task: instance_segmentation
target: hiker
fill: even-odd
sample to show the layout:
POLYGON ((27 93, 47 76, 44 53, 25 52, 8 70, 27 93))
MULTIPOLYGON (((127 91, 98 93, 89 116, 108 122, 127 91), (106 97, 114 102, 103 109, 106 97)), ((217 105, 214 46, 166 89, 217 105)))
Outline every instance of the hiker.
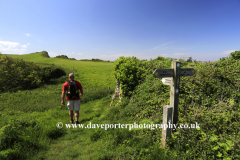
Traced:
POLYGON ((70 123, 72 124, 74 123, 73 118, 73 110, 75 110, 75 124, 79 124, 78 120, 79 116, 80 104, 80 99, 83 95, 83 91, 82 86, 80 82, 74 80, 74 75, 75 74, 71 73, 69 75, 69 81, 64 83, 62 90, 62 105, 65 105, 64 99, 65 95, 66 90, 67 91, 67 95, 66 99, 68 103, 67 104, 68 110, 69 108, 70 123), (79 89, 81 93, 79 96, 79 89))

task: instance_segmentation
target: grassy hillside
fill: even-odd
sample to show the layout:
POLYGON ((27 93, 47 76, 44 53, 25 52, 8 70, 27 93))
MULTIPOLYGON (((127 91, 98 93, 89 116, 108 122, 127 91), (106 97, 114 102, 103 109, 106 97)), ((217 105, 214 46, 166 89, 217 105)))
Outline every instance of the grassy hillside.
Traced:
MULTIPOLYGON (((116 87, 115 83, 115 79, 113 73, 113 63, 105 62, 100 62, 80 61, 67 59, 53 58, 47 58, 42 56, 42 52, 38 52, 36 53, 27 54, 21 55, 4 55, 4 54, 1 56, 6 56, 14 58, 18 58, 28 62, 33 62, 39 64, 41 63, 52 64, 63 67, 75 73, 75 79, 81 82, 84 89, 91 90, 98 88, 108 88, 106 87, 114 88, 116 87), (75 68, 77 72, 74 72, 73 66, 75 68)), ((67 75, 68 76, 69 72, 67 75)))
MULTIPOLYGON (((167 145, 164 149, 161 146, 162 128, 145 129, 139 128, 110 128, 106 130, 103 128, 82 129, 78 128, 65 128, 59 129, 55 126, 59 122, 65 124, 69 124, 69 116, 66 106, 61 106, 61 89, 64 79, 59 78, 55 84, 45 85, 37 89, 20 91, 15 93, 6 93, 0 94, 0 116, 0 159, 69 159, 94 159, 98 160, 109 159, 221 159, 239 159, 240 152, 239 141, 240 136, 239 128, 240 110, 239 101, 240 97, 239 88, 239 69, 240 63, 239 59, 235 56, 228 58, 224 58, 216 62, 204 64, 197 62, 188 62, 181 60, 183 68, 193 67, 196 71, 196 75, 189 77, 182 77, 180 81, 179 110, 179 120, 178 124, 192 124, 196 123, 200 124, 200 129, 178 129, 172 134, 172 138, 167 141, 167 145)), ((109 64, 98 68, 101 73, 105 73, 103 77, 110 80, 113 75, 107 67, 110 63, 100 62, 78 62, 74 67, 78 72, 77 77, 83 82, 85 86, 92 86, 96 87, 96 92, 94 89, 86 93, 83 97, 92 97, 87 100, 82 99, 83 103, 81 105, 79 122, 87 126, 90 122, 93 124, 125 124, 162 124, 162 106, 170 104, 170 87, 162 84, 161 79, 155 79, 151 72, 158 68, 170 68, 172 59, 157 59, 149 62, 150 66, 146 66, 149 72, 135 89, 130 97, 124 97, 120 100, 116 98, 111 104, 111 96, 114 91, 102 90, 102 86, 108 87, 108 82, 104 83, 101 79, 91 80, 96 74, 84 75, 88 73, 80 69, 85 68, 86 70, 94 72, 95 63, 104 64, 109 64), (104 84, 100 86, 94 83, 100 83, 104 84)), ((70 70, 73 63, 68 64, 75 60, 63 60, 59 59, 52 62, 64 65, 70 70)), ((40 63, 49 62, 53 58, 46 58, 46 61, 40 61, 45 58, 33 59, 33 61, 40 63)), ((115 83, 113 79, 113 85, 115 89, 115 83)))

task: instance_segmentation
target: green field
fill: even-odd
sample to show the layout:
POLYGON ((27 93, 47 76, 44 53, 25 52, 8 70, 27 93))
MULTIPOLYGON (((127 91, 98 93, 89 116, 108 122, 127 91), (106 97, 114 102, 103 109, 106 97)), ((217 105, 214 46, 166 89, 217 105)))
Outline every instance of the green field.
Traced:
POLYGON ((239 59, 223 59, 213 63, 204 64, 196 62, 188 62, 181 60, 183 69, 192 67, 197 71, 195 75, 190 77, 182 77, 180 82, 179 109, 179 124, 191 124, 196 123, 200 124, 201 129, 178 129, 172 136, 164 149, 161 145, 162 129, 148 129, 134 128, 130 130, 129 128, 110 128, 106 130, 103 128, 68 128, 64 127, 60 129, 56 127, 57 122, 61 122, 65 125, 70 123, 67 106, 61 106, 61 96, 63 83, 69 79, 67 77, 70 72, 74 72, 76 80, 80 81, 83 87, 84 95, 81 100, 81 106, 79 120, 80 124, 88 125, 89 123, 96 124, 134 124, 135 121, 138 124, 162 124, 162 106, 169 104, 170 94, 169 86, 163 85, 161 80, 153 78, 152 71, 158 68, 170 68, 172 59, 158 60, 151 61, 151 71, 135 89, 130 97, 124 97, 120 100, 116 99, 112 102, 112 96, 116 85, 113 70, 114 63, 108 62, 101 62, 81 61, 56 58, 50 58, 42 57, 40 53, 22 55, 7 55, 10 57, 23 59, 25 61, 37 63, 52 64, 63 67, 67 75, 60 77, 31 90, 19 90, 15 92, 5 92, 0 94, 0 159, 27 159, 31 160, 40 159, 48 160, 89 159, 97 160, 118 159, 230 159, 240 159, 240 128, 239 124, 240 116, 240 108, 239 101, 240 97, 239 88, 239 75, 233 72, 240 70, 239 59), (73 67, 78 71, 74 71, 73 67))
POLYGON ((18 58, 28 62, 41 63, 53 64, 61 66, 69 69, 73 74, 74 70, 73 67, 75 68, 77 72, 75 72, 75 79, 81 82, 83 88, 91 90, 92 89, 99 88, 116 87, 115 83, 116 81, 113 74, 113 63, 105 62, 97 62, 81 61, 64 59, 56 58, 48 58, 42 57, 40 53, 31 53, 33 54, 17 55, 6 55, 13 58, 18 58))

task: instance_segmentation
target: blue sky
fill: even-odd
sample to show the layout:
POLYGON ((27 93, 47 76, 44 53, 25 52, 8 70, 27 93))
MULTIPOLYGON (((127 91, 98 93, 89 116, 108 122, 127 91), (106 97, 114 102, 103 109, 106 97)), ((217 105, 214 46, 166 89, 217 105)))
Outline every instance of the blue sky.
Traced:
POLYGON ((0 0, 0 50, 4 54, 26 54, 45 50, 49 53, 50 57, 54 57, 58 55, 66 55, 70 58, 83 59, 88 59, 97 58, 105 60, 115 60, 121 56, 134 56, 140 59, 153 59, 160 55, 166 57, 178 58, 190 56, 198 61, 216 61, 223 57, 227 57, 230 53, 240 49, 240 0, 9 0, 0 0))

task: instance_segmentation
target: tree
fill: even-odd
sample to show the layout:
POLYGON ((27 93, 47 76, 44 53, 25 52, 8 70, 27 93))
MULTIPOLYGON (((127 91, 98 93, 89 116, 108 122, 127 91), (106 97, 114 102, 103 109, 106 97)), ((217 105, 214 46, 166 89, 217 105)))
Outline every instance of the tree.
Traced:
POLYGON ((159 60, 163 61, 165 58, 161 56, 159 56, 154 60, 159 60))
POLYGON ((60 58, 67 59, 69 58, 65 55, 59 55, 54 58, 60 58))
POLYGON ((141 64, 140 60, 135 57, 125 57, 121 56, 120 58, 115 61, 114 66, 114 73, 115 77, 120 83, 123 95, 126 96, 130 96, 135 87, 139 84, 143 76, 144 71, 144 67, 141 64))
POLYGON ((51 58, 50 57, 47 51, 42 51, 42 56, 47 58, 51 58))
POLYGON ((192 57, 188 57, 190 58, 186 61, 188 62, 192 62, 192 60, 193 62, 192 57))
POLYGON ((234 59, 240 59, 240 51, 234 51, 236 52, 232 52, 230 55, 230 57, 232 57, 234 59))

